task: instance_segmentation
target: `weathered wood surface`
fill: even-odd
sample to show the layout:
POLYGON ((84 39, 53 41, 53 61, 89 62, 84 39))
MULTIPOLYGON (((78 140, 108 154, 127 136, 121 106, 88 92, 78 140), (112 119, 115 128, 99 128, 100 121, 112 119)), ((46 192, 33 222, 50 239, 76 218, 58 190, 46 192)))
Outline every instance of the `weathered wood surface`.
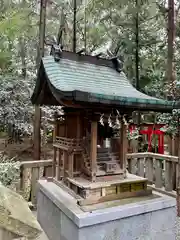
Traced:
MULTIPOLYGON (((154 185, 156 188, 161 189, 163 188, 165 191, 170 192, 176 189, 177 185, 178 173, 177 167, 178 161, 178 157, 152 153, 145 152, 147 153, 133 153, 127 154, 128 164, 128 169, 130 173, 145 177, 148 179, 149 184, 154 185)), ((39 179, 45 177, 52 177, 52 164, 53 160, 41 160, 37 161, 30 161, 22 162, 21 165, 20 187, 19 191, 26 200, 32 202, 34 205, 36 202, 36 184, 39 179)))
POLYGON ((82 145, 82 139, 73 139, 69 138, 61 137, 56 136, 54 143, 55 146, 56 144, 56 146, 66 150, 70 148, 74 148, 78 150, 81 149, 82 145))
POLYGON ((129 172, 143 177, 143 176, 147 178, 150 185, 154 185, 155 188, 160 189, 164 189, 164 191, 168 192, 175 191, 177 187, 178 169, 178 157, 169 155, 158 154, 154 153, 147 152, 143 153, 128 153, 127 156, 127 162, 128 166, 127 167, 129 172))
POLYGON ((52 177, 52 164, 53 160, 40 160, 38 161, 31 161, 21 162, 21 166, 20 181, 19 187, 17 190, 25 199, 26 200, 32 202, 32 204, 36 204, 36 193, 37 181, 42 178, 51 177, 52 177))
POLYGON ((91 205, 101 203, 108 201, 112 201, 126 198, 147 196, 152 194, 152 190, 150 189, 146 189, 148 190, 143 190, 131 192, 124 192, 117 194, 112 194, 101 197, 93 197, 85 199, 79 200, 77 201, 78 205, 83 206, 91 205))
POLYGON ((91 124, 91 143, 90 147, 91 151, 90 154, 91 164, 92 180, 92 181, 96 181, 96 177, 97 161, 97 121, 92 121, 91 124))

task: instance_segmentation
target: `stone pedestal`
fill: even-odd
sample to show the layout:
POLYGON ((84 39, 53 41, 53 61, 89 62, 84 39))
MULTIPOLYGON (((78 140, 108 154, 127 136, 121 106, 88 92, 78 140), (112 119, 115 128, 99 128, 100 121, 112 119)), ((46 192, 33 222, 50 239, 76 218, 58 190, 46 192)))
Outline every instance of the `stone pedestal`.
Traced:
POLYGON ((146 199, 140 198, 125 200, 116 201, 89 206, 82 208, 77 205, 77 199, 76 199, 54 183, 42 180, 39 181, 38 194, 38 220, 50 240, 120 240, 118 239, 125 240, 157 240, 175 240, 176 200, 168 196, 155 192, 153 196, 146 199))

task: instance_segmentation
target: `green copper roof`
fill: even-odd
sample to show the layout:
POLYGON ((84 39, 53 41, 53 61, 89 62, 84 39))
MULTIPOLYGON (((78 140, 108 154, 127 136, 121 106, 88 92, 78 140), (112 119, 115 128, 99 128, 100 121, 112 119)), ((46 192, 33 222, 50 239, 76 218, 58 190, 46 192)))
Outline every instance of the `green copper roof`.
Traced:
POLYGON ((73 93, 74 100, 88 102, 96 103, 113 104, 127 106, 133 105, 139 108, 144 108, 145 106, 150 109, 153 110, 152 108, 171 110, 175 107, 175 102, 167 101, 155 98, 144 94, 136 90, 130 83, 123 72, 119 73, 115 68, 103 65, 99 65, 79 60, 78 62, 73 59, 61 58, 59 62, 55 61, 53 56, 47 56, 42 59, 42 64, 47 78, 51 87, 55 90, 64 94, 65 97, 68 93, 73 93))

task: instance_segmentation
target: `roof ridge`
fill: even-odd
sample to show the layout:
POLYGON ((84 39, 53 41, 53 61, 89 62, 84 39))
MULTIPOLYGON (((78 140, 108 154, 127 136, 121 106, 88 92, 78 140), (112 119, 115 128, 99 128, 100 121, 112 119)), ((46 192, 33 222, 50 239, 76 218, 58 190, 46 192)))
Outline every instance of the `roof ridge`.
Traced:
MULTIPOLYGON (((71 52, 73 51, 62 50, 59 56, 58 62, 59 61, 61 61, 61 57, 63 59, 67 59, 78 62, 87 63, 95 65, 108 67, 113 68, 113 69, 118 71, 119 73, 121 70, 121 66, 119 66, 120 59, 119 61, 118 57, 114 57, 110 59, 106 58, 103 58, 99 56, 94 56, 87 54, 77 53, 71 52), (117 58, 117 62, 116 60, 117 58)), ((42 58, 46 58, 48 56, 46 56, 42 58)))

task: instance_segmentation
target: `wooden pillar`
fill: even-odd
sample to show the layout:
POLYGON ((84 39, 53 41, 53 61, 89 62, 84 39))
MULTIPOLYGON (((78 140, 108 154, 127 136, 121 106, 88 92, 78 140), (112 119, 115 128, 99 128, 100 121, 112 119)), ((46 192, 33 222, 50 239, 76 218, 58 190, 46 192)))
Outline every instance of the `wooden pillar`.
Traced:
POLYGON ((81 137, 81 126, 82 128, 81 123, 81 117, 79 113, 77 116, 77 139, 80 139, 81 137))
POLYGON ((61 176, 62 180, 64 177, 64 173, 65 169, 64 170, 65 165, 64 161, 65 163, 65 154, 63 149, 61 157, 61 176))
POLYGON ((127 134, 127 126, 125 125, 123 121, 122 122, 120 132, 120 166, 122 169, 126 169, 126 157, 128 145, 127 134))
POLYGON ((74 168, 74 153, 70 153, 68 156, 68 174, 70 178, 73 178, 74 168))
POLYGON ((174 139, 175 139, 174 142, 175 140, 174 145, 174 156, 178 156, 178 143, 177 145, 178 141, 178 136, 175 136, 174 139))
POLYGON ((173 134, 172 139, 172 156, 175 156, 175 136, 173 134))
POLYGON ((56 180, 60 180, 60 171, 61 157, 61 149, 58 149, 58 156, 56 166, 56 180))
POLYGON ((158 136, 158 153, 163 154, 164 154, 164 133, 159 133, 158 136))
POLYGON ((53 135, 53 142, 57 141, 56 140, 57 132, 57 122, 56 120, 54 124, 53 135))
POLYGON ((64 150, 64 154, 63 152, 64 158, 64 179, 68 177, 68 173, 67 175, 68 169, 68 152, 64 150))
POLYGON ((55 146, 54 149, 53 159, 52 170, 52 176, 55 177, 56 173, 56 164, 57 150, 55 146))
POLYGON ((168 141, 167 140, 168 148, 169 155, 172 155, 172 138, 169 134, 167 137, 168 141))
POLYGON ((178 157, 177 172, 177 185, 176 194, 177 198, 176 196, 177 200, 177 216, 180 217, 180 120, 178 115, 178 144, 177 142, 178 146, 178 157))
POLYGON ((91 124, 91 143, 90 154, 91 164, 92 180, 93 182, 96 181, 96 177, 97 163, 97 121, 92 121, 91 124))

